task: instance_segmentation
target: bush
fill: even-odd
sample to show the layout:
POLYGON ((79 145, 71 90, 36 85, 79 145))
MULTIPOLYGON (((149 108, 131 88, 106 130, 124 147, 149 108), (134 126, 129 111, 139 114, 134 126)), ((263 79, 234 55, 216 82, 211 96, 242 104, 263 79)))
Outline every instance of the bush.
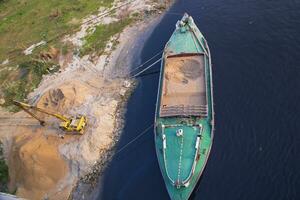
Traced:
POLYGON ((3 155, 2 143, 0 141, 0 192, 7 192, 8 190, 7 185, 9 178, 8 166, 6 165, 3 155))
POLYGON ((5 106, 11 111, 15 112, 19 110, 19 109, 14 106, 12 106, 12 100, 24 101, 25 97, 26 99, 27 94, 34 90, 38 86, 42 79, 42 76, 46 74, 52 73, 58 71, 59 67, 50 62, 31 61, 27 61, 22 63, 19 65, 19 76, 17 80, 8 82, 4 85, 3 92, 5 101, 6 102, 2 105, 5 106))

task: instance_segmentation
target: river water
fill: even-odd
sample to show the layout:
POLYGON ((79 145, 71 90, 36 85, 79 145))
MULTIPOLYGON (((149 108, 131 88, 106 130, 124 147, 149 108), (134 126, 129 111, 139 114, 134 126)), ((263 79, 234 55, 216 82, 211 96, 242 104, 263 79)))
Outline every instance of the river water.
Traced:
MULTIPOLYGON (((300 0, 268 0, 264 1, 256 0, 179 0, 172 7, 157 26, 146 43, 141 54, 136 60, 136 64, 143 62, 162 49, 175 28, 175 23, 185 11, 192 15, 196 23, 206 38, 210 47, 212 55, 216 127, 214 143, 210 158, 202 177, 191 199, 200 200, 296 200, 300 199, 300 114, 300 0)), ((112 200, 160 200, 169 199, 157 162, 154 148, 153 133, 152 129, 120 153, 116 155, 105 173, 103 188, 97 199, 112 200)), ((118 146, 120 148, 130 141, 146 128, 153 123, 158 82, 158 73, 139 78, 139 84, 129 101, 124 132, 121 137, 118 146)), ((159 63, 152 71, 158 71, 159 63)))

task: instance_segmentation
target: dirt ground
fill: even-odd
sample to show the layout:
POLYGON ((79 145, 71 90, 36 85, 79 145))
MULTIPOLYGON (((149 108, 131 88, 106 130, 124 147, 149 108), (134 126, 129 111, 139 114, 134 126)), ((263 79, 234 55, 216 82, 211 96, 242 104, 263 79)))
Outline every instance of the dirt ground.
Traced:
POLYGON ((99 156, 100 152, 111 148, 114 142, 115 114, 118 108, 118 104, 124 99, 126 94, 129 90, 130 82, 123 79, 116 79, 112 81, 93 75, 95 73, 86 73, 87 79, 85 81, 71 80, 66 81, 60 85, 56 85, 54 80, 50 87, 43 93, 38 98, 36 104, 40 107, 66 115, 85 114, 89 120, 84 135, 68 135, 58 128, 59 121, 54 118, 40 115, 46 122, 46 127, 41 126, 37 120, 33 119, 26 113, 22 111, 12 115, 2 111, 0 117, 1 119, 0 138, 3 143, 5 148, 9 150, 7 154, 10 178, 9 191, 15 191, 18 196, 24 197, 30 199, 41 199, 45 198, 54 199, 67 199, 72 189, 72 186, 80 176, 88 172, 89 168, 95 163, 99 156), (64 135, 64 140, 59 136, 64 135))

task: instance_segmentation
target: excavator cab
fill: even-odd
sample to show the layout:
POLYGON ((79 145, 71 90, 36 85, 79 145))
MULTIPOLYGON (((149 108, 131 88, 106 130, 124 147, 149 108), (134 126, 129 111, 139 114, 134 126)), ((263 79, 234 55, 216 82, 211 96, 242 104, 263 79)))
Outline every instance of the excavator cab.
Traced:
POLYGON ((81 134, 85 133, 84 132, 84 127, 86 126, 87 122, 87 120, 85 116, 76 116, 78 117, 73 117, 68 120, 70 121, 64 121, 60 123, 60 128, 65 131, 70 132, 77 132, 81 134))
POLYGON ((14 104, 22 109, 34 118, 38 120, 43 127, 45 125, 45 121, 41 119, 34 113, 31 110, 37 111, 54 117, 60 120, 61 120, 59 127, 65 132, 78 133, 82 135, 84 132, 85 127, 87 123, 87 119, 86 116, 79 115, 79 116, 66 117, 66 116, 43 109, 35 106, 20 102, 16 101, 13 101, 14 104))

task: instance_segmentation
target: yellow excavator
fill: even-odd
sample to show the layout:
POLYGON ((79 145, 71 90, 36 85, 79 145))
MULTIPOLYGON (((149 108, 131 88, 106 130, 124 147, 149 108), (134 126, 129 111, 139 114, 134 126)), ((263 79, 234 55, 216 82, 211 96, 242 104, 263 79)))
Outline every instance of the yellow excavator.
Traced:
POLYGON ((87 119, 86 117, 81 115, 69 118, 63 115, 51 112, 44 109, 40 108, 36 106, 31 105, 24 103, 16 101, 13 101, 14 105, 18 106, 19 107, 34 118, 38 120, 42 126, 45 126, 45 121, 41 119, 35 114, 30 110, 32 110, 47 114, 48 115, 52 116, 60 120, 61 120, 61 122, 59 126, 62 130, 67 132, 83 134, 84 133, 84 129, 87 123, 87 119))

